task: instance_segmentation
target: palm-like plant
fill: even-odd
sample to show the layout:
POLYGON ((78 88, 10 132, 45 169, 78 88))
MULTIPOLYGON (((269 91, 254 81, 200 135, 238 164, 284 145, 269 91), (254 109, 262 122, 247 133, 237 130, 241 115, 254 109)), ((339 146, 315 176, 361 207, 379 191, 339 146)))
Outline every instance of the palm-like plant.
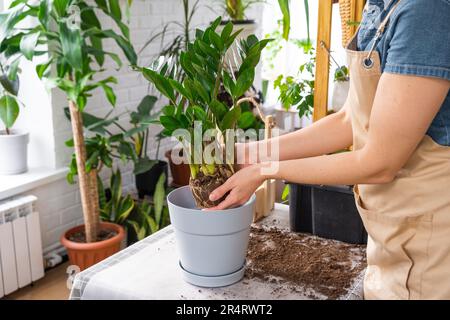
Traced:
MULTIPOLYGON (((82 113, 95 89, 99 88, 103 89, 109 102, 115 106, 116 98, 113 89, 110 85, 117 82, 113 76, 99 79, 106 56, 112 58, 120 68, 122 63, 118 55, 103 49, 103 40, 112 39, 122 50, 131 65, 135 65, 137 61, 137 56, 130 42, 129 27, 125 24, 119 0, 96 0, 92 1, 76 0, 42 0, 38 2, 26 0, 15 0, 11 6, 11 10, 15 12, 18 17, 10 27, 18 29, 17 24, 27 16, 37 21, 34 27, 23 29, 11 36, 9 43, 11 50, 22 50, 25 56, 31 60, 36 53, 46 53, 50 59, 36 67, 39 78, 46 78, 47 83, 62 90, 67 94, 73 134, 73 146, 75 150, 78 178, 85 224, 86 242, 95 242, 97 238, 97 230, 99 219, 99 205, 97 187, 97 168, 93 166, 86 166, 87 154, 83 131, 82 113), (103 30, 100 21, 97 17, 97 11, 101 11, 115 22, 120 30, 120 34, 112 30, 103 30), (42 48, 42 52, 36 52, 34 48, 42 48)), ((131 0, 127 0, 127 5, 131 5, 131 0)))
MULTIPOLYGON (((170 136, 178 129, 185 129, 194 138, 195 121, 201 122, 202 137, 207 130, 215 131, 215 148, 217 155, 224 155, 222 144, 227 143, 226 130, 234 129, 241 114, 240 104, 248 99, 239 99, 250 87, 254 81, 256 64, 260 61, 261 52, 270 40, 266 39, 259 41, 253 34, 239 44, 240 62, 236 72, 236 60, 231 67, 230 62, 226 60, 228 50, 235 42, 240 30, 233 32, 233 26, 231 22, 226 25, 220 34, 215 31, 221 21, 219 17, 205 30, 196 30, 195 41, 189 44, 187 50, 181 53, 179 62, 185 74, 185 79, 181 82, 164 74, 164 70, 142 69, 144 76, 153 83, 160 92, 169 99, 169 104, 163 108, 162 114, 159 119, 164 128, 163 135, 170 136), (228 106, 218 100, 219 89, 222 83, 232 100, 232 107, 228 106)), ((210 207, 218 203, 209 200, 209 193, 224 182, 232 175, 234 158, 227 157, 223 162, 216 158, 211 161, 203 157, 202 146, 195 146, 191 137, 186 153, 190 162, 191 176, 190 185, 198 207, 210 207)))

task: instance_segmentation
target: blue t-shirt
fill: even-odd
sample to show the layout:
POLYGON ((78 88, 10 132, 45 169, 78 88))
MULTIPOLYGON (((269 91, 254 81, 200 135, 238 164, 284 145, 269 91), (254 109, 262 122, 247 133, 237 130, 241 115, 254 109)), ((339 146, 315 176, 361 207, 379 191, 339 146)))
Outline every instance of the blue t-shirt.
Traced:
MULTIPOLYGON (((391 16, 387 26, 376 48, 380 55, 382 72, 440 78, 450 80, 450 0, 402 0, 391 16)), ((357 37, 358 50, 368 51, 373 42, 377 28, 388 13, 390 9, 398 0, 368 0, 368 5, 365 11, 357 37)), ((450 90, 445 100, 429 128, 427 134, 432 137, 434 141, 445 146, 450 146, 450 90)))

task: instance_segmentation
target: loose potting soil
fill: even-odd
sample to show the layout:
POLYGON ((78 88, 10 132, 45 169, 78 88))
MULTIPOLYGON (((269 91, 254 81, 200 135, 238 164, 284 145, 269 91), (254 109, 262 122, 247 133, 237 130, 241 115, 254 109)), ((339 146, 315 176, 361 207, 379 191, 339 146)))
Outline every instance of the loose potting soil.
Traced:
MULTIPOLYGON (((328 240, 305 234, 294 234, 276 228, 252 227, 247 258, 247 265, 246 278, 258 278, 262 280, 283 284, 292 284, 291 288, 295 291, 297 287, 311 289, 323 295, 329 299, 337 299, 347 294, 355 279, 364 269, 366 265, 365 256, 365 246, 348 244, 336 241, 328 240)), ((310 298, 316 298, 312 294, 310 298)))
MULTIPOLYGON (((111 238, 118 234, 117 233, 116 231, 107 229, 103 229, 98 232, 97 239, 96 241, 103 241, 111 238)), ((86 243, 86 236, 85 231, 82 231, 71 234, 69 237, 69 240, 74 242, 81 243, 86 243)))

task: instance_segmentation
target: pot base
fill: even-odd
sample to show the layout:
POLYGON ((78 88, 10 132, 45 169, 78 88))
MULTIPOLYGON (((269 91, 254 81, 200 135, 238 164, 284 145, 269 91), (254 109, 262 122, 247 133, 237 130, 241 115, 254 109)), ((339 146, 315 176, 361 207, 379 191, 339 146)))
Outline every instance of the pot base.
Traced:
POLYGON ((179 265, 182 272, 183 278, 186 282, 196 286, 208 288, 223 287, 228 286, 240 281, 243 277, 245 272, 245 264, 238 270, 233 273, 221 276, 202 276, 191 273, 184 269, 180 261, 179 265))

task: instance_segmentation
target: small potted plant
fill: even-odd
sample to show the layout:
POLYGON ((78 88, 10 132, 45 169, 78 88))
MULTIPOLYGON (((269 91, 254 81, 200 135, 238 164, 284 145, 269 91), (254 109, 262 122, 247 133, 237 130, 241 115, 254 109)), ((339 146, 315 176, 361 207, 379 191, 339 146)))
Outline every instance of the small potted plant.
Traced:
MULTIPOLYGON (((309 41, 303 40, 298 45, 302 47, 307 58, 307 60, 304 64, 300 65, 298 73, 296 76, 286 76, 280 75, 274 82, 274 88, 279 89, 279 100, 285 113, 287 113, 299 119, 299 127, 304 127, 310 123, 310 118, 313 112, 314 98, 314 79, 315 57, 315 52, 309 41), (298 116, 293 113, 296 109, 298 116)), ((291 131, 298 129, 295 124, 296 122, 290 119, 292 121, 286 121, 286 119, 278 119, 278 123, 282 124, 284 129, 291 131), (292 124, 288 127, 285 123, 292 124)))
POLYGON ((349 87, 349 72, 347 66, 340 66, 336 68, 334 75, 334 82, 331 107, 332 106, 334 112, 338 112, 344 105, 348 95, 349 87))
MULTIPOLYGON (((158 90, 169 99, 169 105, 163 108, 159 121, 164 128, 163 135, 170 136, 179 132, 193 132, 200 123, 200 140, 206 131, 214 136, 212 143, 217 155, 224 155, 222 142, 234 144, 234 139, 224 141, 227 129, 234 129, 241 114, 242 95, 253 85, 256 66, 260 59, 261 51, 270 40, 258 40, 253 34, 241 42, 240 58, 242 62, 235 76, 233 67, 227 64, 226 52, 233 45, 240 30, 233 32, 233 23, 228 23, 219 34, 216 30, 222 19, 218 18, 205 31, 197 30, 195 39, 180 56, 180 63, 186 75, 182 82, 148 68, 142 68, 143 75, 155 85, 158 90), (219 88, 222 82, 234 102, 231 108, 218 100, 219 88)), ((255 199, 255 195, 245 204, 240 207, 224 210, 205 212, 201 209, 212 207, 222 200, 212 202, 208 196, 213 190, 225 182, 233 173, 234 158, 226 156, 224 162, 204 157, 202 152, 203 144, 194 145, 195 136, 184 140, 186 144, 185 150, 191 172, 190 185, 176 189, 167 196, 171 222, 174 227, 180 255, 180 266, 186 280, 194 284, 205 286, 223 286, 242 279, 250 226, 252 219, 255 199)))
POLYGON ((19 114, 20 106, 19 108, 20 103, 17 98, 19 83, 18 76, 17 74, 13 75, 10 68, 8 68, 2 64, 0 66, 2 70, 9 70, 4 74, 0 75, 1 92, 0 93, 0 118, 4 125, 4 130, 0 130, 0 149, 2 152, 2 159, 0 162, 0 175, 20 174, 27 171, 27 148, 29 140, 29 133, 21 130, 12 129, 13 126, 19 114))
POLYGON ((124 236, 124 230, 120 225, 109 223, 100 223, 100 215, 97 185, 97 171, 101 163, 109 163, 109 157, 99 160, 102 155, 93 150, 88 160, 84 132, 82 114, 94 90, 98 88, 104 91, 108 101, 114 106, 116 99, 111 83, 116 83, 116 79, 112 77, 100 78, 106 56, 110 57, 121 67, 121 61, 117 55, 103 49, 103 40, 108 39, 117 44, 132 66, 137 64, 137 56, 131 44, 129 28, 123 21, 122 10, 118 1, 96 1, 93 6, 90 2, 79 0, 51 1, 43 0, 39 2, 29 1, 15 1, 11 6, 20 12, 20 20, 28 17, 37 22, 32 28, 21 30, 25 37, 33 40, 34 45, 40 44, 49 60, 35 67, 39 77, 45 79, 48 86, 52 88, 58 88, 67 94, 73 137, 73 145, 84 220, 84 224, 66 231, 61 238, 62 244, 66 247, 71 263, 84 269, 120 250, 120 244, 124 236), (120 34, 112 30, 103 30, 97 15, 99 10, 120 28, 120 34))
POLYGON ((0 175, 5 174, 19 174, 27 171, 27 148, 29 140, 29 133, 21 130, 13 129, 12 128, 18 117, 21 104, 17 97, 19 90, 19 65, 23 56, 30 59, 34 56, 35 39, 25 36, 13 27, 19 21, 20 8, 12 8, 3 13, 4 17, 0 22, 1 33, 0 44, 0 118, 4 125, 4 129, 0 129, 0 149, 2 153, 2 158, 0 162, 0 175))

